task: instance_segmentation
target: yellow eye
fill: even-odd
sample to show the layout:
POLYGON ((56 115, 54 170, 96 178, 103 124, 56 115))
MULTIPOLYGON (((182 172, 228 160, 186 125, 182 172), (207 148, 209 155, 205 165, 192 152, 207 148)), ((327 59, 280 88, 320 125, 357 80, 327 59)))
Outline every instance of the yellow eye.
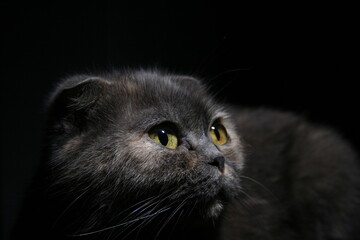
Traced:
POLYGON ((227 143, 228 137, 227 139, 227 134, 225 128, 220 124, 214 124, 210 129, 210 135, 212 139, 213 142, 217 145, 223 145, 227 143))
POLYGON ((149 137, 155 141, 156 142, 168 148, 172 149, 176 149, 178 145, 178 139, 176 135, 172 130, 165 128, 156 128, 149 131, 149 137))

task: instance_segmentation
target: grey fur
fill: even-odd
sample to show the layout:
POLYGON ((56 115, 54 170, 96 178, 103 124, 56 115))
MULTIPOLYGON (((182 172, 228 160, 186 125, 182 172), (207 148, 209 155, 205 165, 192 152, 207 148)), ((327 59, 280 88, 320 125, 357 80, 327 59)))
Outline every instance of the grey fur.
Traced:
POLYGON ((330 130, 310 124, 300 117, 291 114, 263 109, 253 110, 220 105, 211 98, 199 80, 192 77, 173 75, 161 71, 142 71, 115 72, 97 75, 81 75, 70 78, 61 83, 51 97, 49 106, 48 147, 45 153, 44 165, 40 172, 35 193, 29 200, 32 210, 25 211, 23 223, 19 225, 15 239, 20 239, 25 231, 27 237, 33 236, 38 239, 250 239, 355 239, 359 233, 359 164, 356 155, 344 140, 330 130), (180 143, 177 149, 168 149, 149 138, 148 131, 158 124, 169 124, 176 130, 180 143), (208 130, 215 121, 225 126, 229 139, 227 143, 221 146, 213 145, 208 130), (213 163, 214 159, 225 157, 225 168, 222 172, 213 163), (37 224, 29 224, 28 218, 34 217, 36 210, 37 224))

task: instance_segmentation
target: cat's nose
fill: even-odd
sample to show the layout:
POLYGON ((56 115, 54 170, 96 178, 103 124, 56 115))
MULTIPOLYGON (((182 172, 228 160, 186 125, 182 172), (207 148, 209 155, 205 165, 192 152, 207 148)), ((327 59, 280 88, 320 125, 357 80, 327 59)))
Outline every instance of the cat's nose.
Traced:
POLYGON ((218 157, 216 157, 212 160, 208 162, 210 165, 215 166, 221 171, 219 172, 224 172, 225 158, 222 156, 218 157))

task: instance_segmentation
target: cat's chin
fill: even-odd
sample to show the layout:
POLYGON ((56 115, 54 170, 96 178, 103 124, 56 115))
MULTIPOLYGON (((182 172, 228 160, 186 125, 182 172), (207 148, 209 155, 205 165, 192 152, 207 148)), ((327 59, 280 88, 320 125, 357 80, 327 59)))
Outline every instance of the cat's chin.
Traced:
POLYGON ((224 208, 224 203, 220 200, 216 199, 209 203, 209 205, 206 212, 206 217, 209 218, 218 218, 222 212, 224 208))
POLYGON ((205 196, 205 202, 203 210, 203 214, 206 218, 210 218, 214 219, 219 217, 223 211, 227 202, 228 202, 235 198, 236 198, 238 190, 239 191, 238 185, 237 183, 234 187, 234 184, 229 184, 233 182, 231 181, 223 181, 222 183, 217 185, 217 190, 216 190, 212 192, 207 192, 208 196, 205 196))

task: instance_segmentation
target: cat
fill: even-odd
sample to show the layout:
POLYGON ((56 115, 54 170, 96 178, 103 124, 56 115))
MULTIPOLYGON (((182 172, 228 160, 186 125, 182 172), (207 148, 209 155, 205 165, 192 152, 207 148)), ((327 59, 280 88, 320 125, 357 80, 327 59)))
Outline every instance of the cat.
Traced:
POLYGON ((266 109, 250 109, 218 103, 199 79, 189 76, 172 74, 157 70, 129 70, 90 75, 75 75, 61 82, 50 98, 48 106, 48 123, 45 140, 44 160, 28 198, 21 218, 14 232, 13 239, 154 239, 245 239, 356 239, 360 233, 360 174, 358 156, 341 137, 333 131, 310 123, 296 114, 266 109))

